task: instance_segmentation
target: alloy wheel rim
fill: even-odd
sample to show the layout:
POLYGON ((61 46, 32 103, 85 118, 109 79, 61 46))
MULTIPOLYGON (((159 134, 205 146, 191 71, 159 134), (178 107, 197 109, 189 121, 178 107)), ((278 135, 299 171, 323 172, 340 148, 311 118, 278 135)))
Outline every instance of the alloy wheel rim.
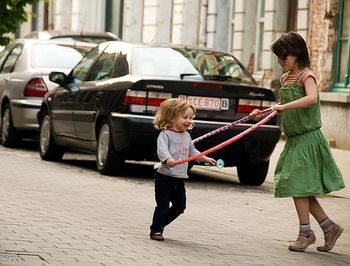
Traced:
POLYGON ((109 142, 109 136, 110 134, 109 129, 107 124, 105 124, 101 129, 99 138, 98 143, 98 162, 100 166, 103 166, 105 164, 108 152, 109 142))
POLYGON ((10 120, 10 116, 9 109, 6 109, 4 113, 2 124, 2 128, 1 132, 2 140, 5 141, 3 140, 7 139, 9 128, 10 120))
POLYGON ((47 151, 50 139, 50 125, 49 120, 47 116, 45 116, 42 122, 40 133, 40 147, 42 152, 44 153, 47 151))

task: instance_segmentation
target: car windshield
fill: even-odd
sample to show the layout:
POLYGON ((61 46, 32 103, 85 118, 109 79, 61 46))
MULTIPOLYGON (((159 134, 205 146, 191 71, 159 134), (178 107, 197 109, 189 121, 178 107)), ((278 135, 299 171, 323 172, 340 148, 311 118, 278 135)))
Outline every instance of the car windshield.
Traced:
POLYGON ((133 75, 160 76, 176 76, 182 78, 186 76, 198 76, 204 79, 209 80, 229 81, 233 82, 251 84, 255 84, 254 80, 248 72, 231 54, 220 52, 197 49, 152 47, 135 47, 133 51, 132 60, 132 66, 131 71, 133 75))
POLYGON ((72 68, 80 61, 87 51, 87 50, 81 47, 75 47, 62 45, 52 44, 35 44, 32 51, 31 58, 31 65, 34 67, 44 67, 51 68, 49 67, 66 68, 72 68))

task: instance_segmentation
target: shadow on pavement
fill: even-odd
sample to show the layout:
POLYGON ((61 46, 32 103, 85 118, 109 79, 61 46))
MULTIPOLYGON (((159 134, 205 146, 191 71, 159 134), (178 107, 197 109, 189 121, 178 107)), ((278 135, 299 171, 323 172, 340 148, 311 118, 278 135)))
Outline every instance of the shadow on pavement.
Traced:
MULTIPOLYGON (((262 193, 271 193, 272 189, 272 185, 268 182, 266 182, 261 186, 258 187, 254 186, 242 186, 233 170, 223 172, 212 167, 209 168, 194 166, 189 173, 189 178, 186 182, 187 186, 194 188, 202 188, 206 186, 212 189, 227 190, 237 189, 251 192, 262 193)), ((128 161, 122 171, 116 175, 108 177, 122 179, 127 182, 144 183, 153 182, 154 169, 153 168, 154 163, 150 162, 128 161)), ((56 163, 79 168, 85 171, 90 171, 99 175, 96 166, 95 155, 93 154, 73 153, 67 152, 64 156, 62 161, 56 163)), ((29 140, 24 140, 16 150, 27 152, 40 157, 38 153, 38 142, 29 140)))

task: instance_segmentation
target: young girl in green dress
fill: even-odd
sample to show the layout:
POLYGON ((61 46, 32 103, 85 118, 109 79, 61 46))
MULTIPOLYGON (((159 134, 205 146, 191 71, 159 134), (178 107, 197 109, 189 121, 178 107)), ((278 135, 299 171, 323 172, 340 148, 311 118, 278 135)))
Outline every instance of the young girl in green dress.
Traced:
MULTIPOLYGON (((334 160, 326 140, 321 131, 320 101, 314 72, 309 69, 310 61, 306 43, 300 35, 294 32, 290 32, 283 35, 274 43, 271 48, 284 72, 281 78, 280 102, 271 108, 280 112, 282 120, 282 128, 287 138, 284 149, 279 158, 275 171, 275 186, 274 193, 275 197, 293 197, 299 220, 299 234, 295 243, 289 246, 289 251, 303 251, 310 245, 315 243, 316 237, 310 226, 310 214, 317 220, 324 233, 325 245, 317 247, 317 251, 327 252, 333 248, 337 239, 341 235, 343 228, 331 220, 321 206, 316 197, 344 188, 343 178, 334 160)), ((260 116, 259 110, 255 110, 250 114, 260 116)))

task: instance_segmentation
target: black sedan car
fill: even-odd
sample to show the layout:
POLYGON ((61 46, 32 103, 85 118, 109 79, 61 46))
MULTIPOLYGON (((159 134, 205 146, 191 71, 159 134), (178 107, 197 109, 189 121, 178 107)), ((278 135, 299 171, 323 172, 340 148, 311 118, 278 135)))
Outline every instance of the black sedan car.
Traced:
MULTIPOLYGON (((72 150, 96 153, 97 169, 102 174, 116 174, 127 160, 138 160, 157 161, 156 148, 156 140, 159 133, 151 124, 158 106, 167 98, 178 97, 191 100, 197 109, 194 129, 189 133, 195 138, 243 117, 250 113, 254 108, 265 109, 275 102, 274 92, 269 89, 258 86, 252 77, 236 58, 228 53, 206 49, 181 46, 135 44, 118 41, 101 43, 84 57, 68 76, 61 72, 51 72, 50 80, 60 85, 46 94, 38 116, 40 127, 40 154, 42 159, 53 161, 61 160, 65 151, 72 150)), ((268 123, 236 142, 210 155, 217 159, 222 158, 227 166, 236 166, 241 184, 261 185, 266 178, 270 156, 281 135, 278 120, 275 116, 268 123)), ((195 144, 197 149, 203 151, 225 141, 253 125, 258 120, 251 120, 195 144)))

